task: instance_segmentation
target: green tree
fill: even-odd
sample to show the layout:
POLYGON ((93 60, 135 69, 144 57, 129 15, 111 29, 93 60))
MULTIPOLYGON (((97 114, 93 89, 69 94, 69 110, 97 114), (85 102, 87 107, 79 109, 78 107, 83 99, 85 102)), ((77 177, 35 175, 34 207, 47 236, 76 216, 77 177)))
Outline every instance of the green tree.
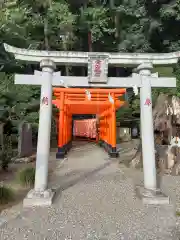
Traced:
MULTIPOLYGON (((88 43, 88 33, 91 32, 93 47, 92 51, 103 51, 112 52, 116 51, 129 52, 163 52, 176 51, 180 49, 180 34, 178 29, 180 21, 180 0, 174 1, 158 0, 154 1, 130 0, 79 0, 75 1, 71 0, 8 0, 1 4, 0 25, 0 70, 9 74, 5 77, 1 77, 0 81, 1 86, 11 80, 11 86, 6 91, 1 93, 1 105, 5 107, 13 118, 20 119, 25 118, 32 119, 36 119, 39 103, 39 88, 26 86, 16 86, 12 85, 11 74, 16 72, 25 73, 32 73, 37 66, 27 65, 21 62, 16 61, 8 54, 4 50, 2 45, 3 41, 17 47, 32 49, 63 50, 73 50, 86 51, 88 43)), ((161 89, 157 89, 153 90, 153 100, 161 92, 166 92, 179 96, 180 84, 180 80, 179 65, 174 68, 174 73, 177 77, 177 89, 173 90, 161 89)), ((130 101, 128 110, 119 110, 123 112, 124 116, 139 115, 139 98, 137 97, 130 101)), ((66 74, 70 73, 68 68, 66 74)))
POLYGON ((25 85, 14 85, 13 82, 13 77, 14 76, 10 75, 1 74, 0 77, 0 117, 1 121, 5 121, 10 120, 17 126, 21 121, 26 120, 33 123, 38 123, 38 114, 37 110, 34 114, 34 118, 30 120, 30 116, 34 110, 33 107, 38 104, 39 107, 40 87, 33 87, 25 85))

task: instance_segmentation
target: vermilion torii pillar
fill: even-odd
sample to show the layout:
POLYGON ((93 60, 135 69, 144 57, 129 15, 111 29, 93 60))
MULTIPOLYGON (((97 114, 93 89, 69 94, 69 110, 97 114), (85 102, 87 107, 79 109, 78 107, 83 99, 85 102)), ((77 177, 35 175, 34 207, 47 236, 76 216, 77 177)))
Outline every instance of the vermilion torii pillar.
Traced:
MULTIPOLYGON (((76 52, 57 52, 28 50, 15 48, 5 44, 6 51, 13 53, 16 59, 34 63, 41 62, 42 68, 42 72, 37 72, 33 75, 15 75, 15 84, 20 84, 41 85, 41 97, 48 97, 49 101, 51 98, 51 85, 56 86, 62 86, 64 81, 64 86, 84 88, 127 88, 137 86, 140 90, 140 97, 142 137, 144 182, 144 188, 140 188, 138 189, 144 203, 157 204, 169 203, 169 199, 163 195, 157 187, 155 163, 155 155, 153 129, 151 94, 151 87, 176 87, 176 78, 159 78, 157 74, 152 74, 151 71, 153 65, 169 65, 176 64, 180 54, 179 52, 162 54, 138 53, 98 53, 76 52), (54 64, 59 65, 68 64, 73 65, 88 65, 89 75, 88 77, 59 76, 59 73, 53 73, 54 68, 54 64), (107 77, 107 73, 108 65, 125 66, 137 67, 138 73, 126 78, 117 77, 119 78, 107 77), (98 63, 100 67, 98 65, 98 72, 96 71, 98 63), (48 96, 44 96, 43 92, 48 96)), ((24 202, 25 205, 51 205, 53 194, 51 190, 47 190, 47 175, 49 152, 50 120, 51 116, 51 106, 41 104, 40 109, 39 132, 36 165, 36 173, 35 186, 33 190, 31 190, 24 202), (42 130, 43 123, 45 128, 42 130)))
POLYGON ((106 114, 108 117, 109 121, 106 122, 111 129, 110 134, 108 134, 106 140, 101 133, 101 138, 99 138, 103 146, 111 158, 117 158, 118 153, 116 146, 116 110, 126 102, 118 99, 126 93, 126 89, 91 89, 87 90, 80 88, 53 88, 53 92, 56 99, 52 101, 55 106, 59 109, 59 126, 58 151, 55 157, 60 159, 64 157, 67 153, 71 146, 72 139, 65 134, 65 137, 63 134, 66 129, 69 130, 71 127, 70 120, 73 114, 89 114, 98 115, 99 121, 101 118, 100 130, 104 133, 105 128, 103 122, 106 114), (64 125, 64 117, 67 118, 67 124, 64 125))

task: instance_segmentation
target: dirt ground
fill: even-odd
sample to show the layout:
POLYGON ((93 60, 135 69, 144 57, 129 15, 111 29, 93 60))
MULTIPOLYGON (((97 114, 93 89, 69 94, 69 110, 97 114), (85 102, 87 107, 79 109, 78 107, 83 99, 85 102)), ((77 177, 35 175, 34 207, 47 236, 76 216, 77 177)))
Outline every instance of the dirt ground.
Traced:
MULTIPOLYGON (((24 163, 13 163, 9 164, 9 166, 8 171, 4 171, 0 170, 0 183, 4 183, 2 184, 9 187, 15 192, 15 197, 14 201, 7 203, 9 204, 0 205, 0 213, 4 210, 13 206, 16 205, 22 201, 30 189, 29 187, 23 187, 18 183, 17 178, 17 173, 21 170, 25 168, 31 167, 35 167, 35 160, 34 162, 24 163)), ((49 164, 49 175, 51 175, 54 170, 56 165, 56 161, 55 156, 56 151, 53 149, 50 155, 49 164)))
POLYGON ((17 179, 17 172, 25 168, 33 166, 34 168, 35 166, 35 162, 30 162, 32 163, 19 163, 13 164, 13 163, 9 165, 8 171, 0 171, 0 182, 4 184, 3 185, 10 187, 15 193, 15 197, 14 201, 7 203, 9 204, 0 205, 0 212, 5 209, 17 204, 24 198, 27 193, 29 189, 29 188, 22 187, 18 182, 17 179))

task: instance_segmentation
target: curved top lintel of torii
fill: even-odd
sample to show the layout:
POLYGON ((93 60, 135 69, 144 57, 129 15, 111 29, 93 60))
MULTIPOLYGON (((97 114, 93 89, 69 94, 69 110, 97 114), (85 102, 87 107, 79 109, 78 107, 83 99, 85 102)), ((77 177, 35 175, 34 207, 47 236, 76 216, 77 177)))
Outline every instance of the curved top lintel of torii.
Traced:
POLYGON ((177 63, 180 56, 180 51, 169 53, 124 53, 90 52, 92 53, 87 52, 65 51, 58 51, 32 50, 17 48, 4 43, 4 47, 7 52, 14 54, 15 59, 29 62, 34 63, 40 62, 44 59, 50 59, 56 63, 57 65, 61 65, 66 64, 79 66, 88 64, 89 57, 93 56, 107 58, 108 64, 116 66, 130 66, 135 67, 143 63, 150 63, 153 65, 172 65, 177 63))

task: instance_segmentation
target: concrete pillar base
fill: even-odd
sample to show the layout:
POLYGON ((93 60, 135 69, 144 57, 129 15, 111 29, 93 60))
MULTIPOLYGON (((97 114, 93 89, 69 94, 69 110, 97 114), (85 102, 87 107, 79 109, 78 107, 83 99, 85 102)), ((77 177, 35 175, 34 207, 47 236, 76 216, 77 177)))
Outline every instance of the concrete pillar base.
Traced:
POLYGON ((170 198, 161 192, 160 189, 153 190, 145 189, 144 187, 140 186, 136 186, 136 193, 138 197, 142 200, 143 204, 148 205, 166 205, 170 204, 170 198))
POLYGON ((63 159, 65 157, 66 153, 64 147, 60 147, 62 148, 58 148, 58 152, 56 154, 56 159, 63 159))
POLYGON ((23 201, 23 206, 26 207, 43 206, 48 206, 52 205, 54 194, 55 196, 55 192, 54 192, 50 189, 48 189, 44 191, 36 191, 33 189, 29 191, 26 197, 23 201))
POLYGON ((72 147, 72 141, 68 142, 65 146, 65 148, 66 154, 72 147))
POLYGON ((119 157, 119 154, 116 147, 112 147, 111 145, 106 142, 102 140, 101 141, 101 146, 105 148, 104 149, 107 151, 108 155, 112 158, 116 158, 119 157))
POLYGON ((117 152, 117 148, 116 147, 112 148, 114 147, 111 147, 109 153, 108 153, 111 158, 118 158, 119 156, 119 152, 117 152))
POLYGON ((71 149, 72 145, 72 141, 69 142, 61 147, 58 147, 58 152, 56 154, 56 159, 63 159, 70 149, 71 149))

